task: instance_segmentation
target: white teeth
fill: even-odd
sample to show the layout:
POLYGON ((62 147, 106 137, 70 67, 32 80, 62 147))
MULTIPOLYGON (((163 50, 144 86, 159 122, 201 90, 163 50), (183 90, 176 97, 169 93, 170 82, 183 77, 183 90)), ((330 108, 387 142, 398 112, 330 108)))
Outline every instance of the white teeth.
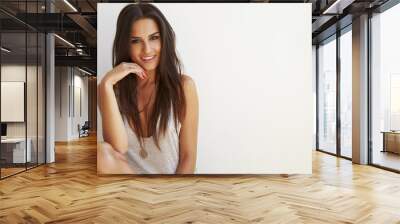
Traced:
POLYGON ((146 60, 150 60, 154 58, 156 56, 152 56, 150 57, 144 57, 141 59, 146 60))

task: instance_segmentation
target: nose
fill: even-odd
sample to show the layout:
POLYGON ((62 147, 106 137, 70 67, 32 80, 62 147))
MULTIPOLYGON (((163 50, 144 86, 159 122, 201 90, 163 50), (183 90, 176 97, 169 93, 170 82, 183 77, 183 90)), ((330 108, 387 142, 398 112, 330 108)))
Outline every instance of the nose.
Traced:
POLYGON ((147 54, 151 53, 151 46, 149 42, 147 41, 145 41, 144 44, 144 51, 145 55, 149 55, 147 54))

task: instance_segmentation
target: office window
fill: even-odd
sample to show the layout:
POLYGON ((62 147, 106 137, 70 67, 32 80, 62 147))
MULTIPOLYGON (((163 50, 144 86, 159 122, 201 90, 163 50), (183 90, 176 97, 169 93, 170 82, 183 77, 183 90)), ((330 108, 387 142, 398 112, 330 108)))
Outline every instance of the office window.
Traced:
POLYGON ((312 74, 313 80, 312 84, 313 94, 313 133, 313 149, 314 151, 317 147, 316 146, 316 135, 317 137, 316 123, 317 119, 316 110, 317 103, 316 102, 317 97, 316 82, 317 79, 316 78, 317 73, 316 70, 317 66, 316 47, 314 44, 312 47, 312 74))
POLYGON ((334 36, 332 40, 325 43, 319 45, 318 52, 318 122, 318 149, 324 151, 332 153, 336 153, 336 41, 334 36))
POLYGON ((373 15, 371 20, 372 44, 372 54, 371 93, 371 102, 372 107, 371 116, 372 123, 371 127, 372 139, 372 151, 371 155, 372 163, 381 166, 397 170, 400 170, 400 65, 399 61, 400 43, 400 34, 398 31, 398 26, 400 19, 400 4, 399 4, 382 13, 373 15))
POLYGON ((351 26, 340 36, 340 122, 341 120, 340 131, 341 146, 340 148, 341 156, 344 156, 350 158, 352 157, 352 37, 351 26))

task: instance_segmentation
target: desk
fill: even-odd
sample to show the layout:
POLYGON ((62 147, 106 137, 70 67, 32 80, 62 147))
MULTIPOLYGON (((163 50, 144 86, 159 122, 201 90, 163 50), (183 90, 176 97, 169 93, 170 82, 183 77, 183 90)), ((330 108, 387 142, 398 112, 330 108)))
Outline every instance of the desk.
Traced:
POLYGON ((389 131, 385 131, 380 133, 383 133, 383 151, 381 152, 390 152, 400 154, 400 133, 399 131, 395 132, 389 131))
POLYGON ((1 153, 2 159, 5 159, 6 163, 20 163, 31 162, 31 146, 32 142, 30 138, 27 138, 27 146, 26 155, 25 152, 25 138, 8 138, 4 139, 1 139, 1 153))

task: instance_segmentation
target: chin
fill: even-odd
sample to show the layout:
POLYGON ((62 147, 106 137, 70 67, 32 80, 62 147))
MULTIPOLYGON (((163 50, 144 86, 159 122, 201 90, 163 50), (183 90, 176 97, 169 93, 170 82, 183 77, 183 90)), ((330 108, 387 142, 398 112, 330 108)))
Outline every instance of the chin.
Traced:
POLYGON ((143 63, 143 64, 142 68, 146 71, 152 71, 156 69, 157 68, 157 64, 156 63, 148 64, 143 63))
POLYGON ((156 66, 147 66, 142 68, 146 71, 152 71, 156 70, 156 66))

